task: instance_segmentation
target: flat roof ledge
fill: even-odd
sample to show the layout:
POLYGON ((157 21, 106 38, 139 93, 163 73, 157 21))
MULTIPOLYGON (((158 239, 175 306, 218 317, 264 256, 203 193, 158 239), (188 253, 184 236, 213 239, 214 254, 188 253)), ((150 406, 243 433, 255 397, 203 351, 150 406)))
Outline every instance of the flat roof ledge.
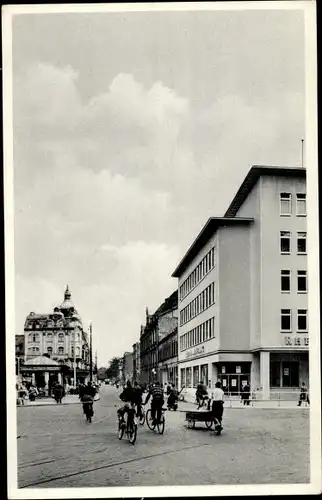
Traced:
POLYGON ((211 217, 204 226, 199 234, 192 244, 183 258, 173 273, 171 277, 179 277, 185 270, 193 259, 216 231, 219 227, 223 227, 237 225, 247 225, 254 222, 254 218, 234 217, 235 218, 225 217, 211 217))

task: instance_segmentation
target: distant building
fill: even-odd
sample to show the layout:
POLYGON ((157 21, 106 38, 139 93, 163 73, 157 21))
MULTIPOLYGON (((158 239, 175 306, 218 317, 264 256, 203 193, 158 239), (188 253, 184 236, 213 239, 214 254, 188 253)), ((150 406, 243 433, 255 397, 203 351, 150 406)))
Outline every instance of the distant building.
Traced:
POLYGON ((89 376, 89 347, 87 335, 83 328, 81 319, 71 299, 71 294, 67 285, 64 297, 64 301, 59 307, 55 307, 52 313, 41 314, 32 312, 26 318, 24 329, 24 364, 21 368, 21 372, 24 379, 40 387, 49 387, 55 382, 67 383, 70 385, 74 383, 74 362, 76 366, 76 376, 77 382, 84 382, 89 376))
POLYGON ((133 349, 133 354, 132 352, 133 360, 133 381, 135 381, 139 382, 140 378, 140 342, 136 342, 132 347, 133 349))
POLYGON ((193 398, 198 381, 202 380, 209 388, 220 379, 226 392, 239 393, 246 382, 250 382, 253 390, 260 389, 265 399, 275 391, 291 391, 298 388, 302 382, 309 383, 309 368, 308 361, 309 337, 307 287, 306 174, 305 168, 261 167, 256 166, 251 168, 224 216, 210 218, 172 275, 178 278, 179 302, 179 384, 187 387, 188 394, 193 398))
POLYGON ((130 381, 132 382, 133 376, 133 353, 131 352, 125 352, 123 356, 122 367, 122 379, 123 383, 127 383, 125 382, 130 381))
POLYGON ((15 336, 15 353, 16 373, 17 381, 20 382, 21 380, 21 367, 24 363, 25 350, 24 347, 24 336, 23 334, 19 334, 15 336))
POLYGON ((170 377, 170 368, 171 370, 171 378, 175 380, 177 378, 176 355, 172 355, 174 351, 170 351, 165 346, 172 342, 174 333, 178 325, 178 294, 176 290, 160 306, 153 315, 149 314, 148 309, 146 309, 146 325, 141 328, 140 345, 141 371, 140 383, 149 383, 157 379, 164 384, 170 377), (171 335, 171 339, 165 340, 171 335), (168 360, 168 365, 165 361, 168 360), (160 353, 162 357, 160 360, 160 353))

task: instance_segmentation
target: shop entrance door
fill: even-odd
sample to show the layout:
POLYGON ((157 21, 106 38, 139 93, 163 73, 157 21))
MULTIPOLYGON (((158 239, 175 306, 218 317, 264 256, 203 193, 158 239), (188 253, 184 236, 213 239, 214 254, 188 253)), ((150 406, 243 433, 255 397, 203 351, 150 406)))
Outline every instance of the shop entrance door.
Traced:
POLYGON ((229 393, 232 396, 236 396, 236 397, 240 395, 242 391, 242 387, 244 386, 246 382, 249 382, 249 378, 248 375, 238 374, 230 374, 224 375, 222 374, 218 377, 221 382, 223 391, 227 394, 229 393))

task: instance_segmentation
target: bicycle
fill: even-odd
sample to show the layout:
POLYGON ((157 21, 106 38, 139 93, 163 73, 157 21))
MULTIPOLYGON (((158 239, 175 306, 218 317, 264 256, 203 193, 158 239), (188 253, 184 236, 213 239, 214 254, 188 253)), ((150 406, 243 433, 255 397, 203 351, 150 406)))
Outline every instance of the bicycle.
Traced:
MULTIPOLYGON (((144 425, 146 418, 146 416, 144 408, 142 404, 140 406, 140 414, 138 418, 139 423, 142 427, 144 425)), ((138 416, 138 413, 137 414, 138 416)))
POLYGON ((126 421, 124 419, 122 420, 119 416, 118 423, 118 438, 120 441, 123 437, 123 436, 125 432, 130 442, 133 446, 134 445, 137 437, 137 424, 135 418, 135 410, 133 406, 133 405, 130 406, 132 407, 127 410, 127 414, 126 421))
POLYGON ((146 415, 146 421, 148 426, 150 430, 155 430, 155 427, 157 427, 159 434, 163 434, 164 433, 165 425, 165 421, 164 412, 168 409, 164 408, 161 408, 161 413, 160 420, 155 419, 153 422, 151 409, 148 409, 146 415))
POLYGON ((93 422, 92 421, 92 418, 94 414, 93 407, 93 402, 87 402, 83 403, 84 412, 86 417, 86 421, 89 423, 93 422))

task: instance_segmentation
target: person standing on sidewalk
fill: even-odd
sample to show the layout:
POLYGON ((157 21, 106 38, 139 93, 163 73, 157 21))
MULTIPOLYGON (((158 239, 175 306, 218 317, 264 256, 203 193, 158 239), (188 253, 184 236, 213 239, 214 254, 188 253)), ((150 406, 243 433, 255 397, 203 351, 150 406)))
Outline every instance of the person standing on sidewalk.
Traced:
POLYGON ((224 392, 221 387, 220 381, 216 382, 214 391, 213 391, 211 399, 212 399, 212 409, 211 407, 212 414, 215 424, 215 430, 218 434, 219 433, 223 430, 222 423, 223 412, 224 408, 223 409, 224 401, 224 392))
POLYGON ((300 391, 300 397, 298 402, 298 406, 301 406, 302 402, 306 402, 310 405, 309 397, 308 393, 308 389, 305 383, 306 382, 303 382, 300 391))

